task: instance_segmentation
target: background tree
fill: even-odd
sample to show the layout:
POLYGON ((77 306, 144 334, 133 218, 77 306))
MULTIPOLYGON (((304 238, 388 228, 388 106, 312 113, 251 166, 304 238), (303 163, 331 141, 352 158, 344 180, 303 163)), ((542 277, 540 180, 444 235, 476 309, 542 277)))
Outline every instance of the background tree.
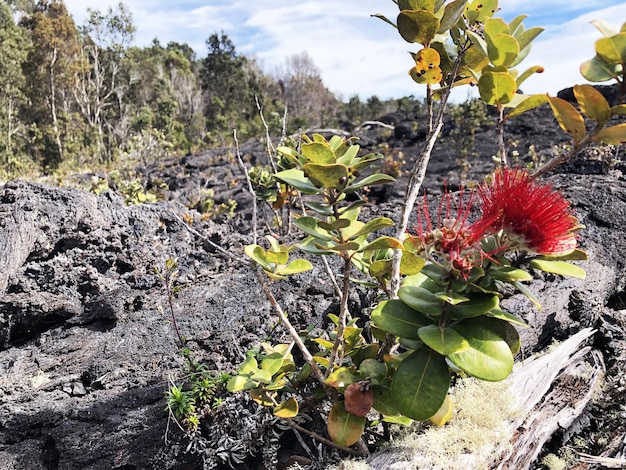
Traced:
POLYGON ((19 110, 24 104, 25 97, 22 91, 24 84, 24 76, 22 72, 22 67, 29 49, 29 43, 22 29, 18 27, 13 18, 13 12, 8 4, 0 3, 0 161, 8 172, 14 171, 18 160, 15 155, 23 156, 25 140, 25 125, 20 119, 19 110))
POLYGON ((305 51, 286 58, 284 67, 279 67, 275 77, 281 88, 283 101, 287 104, 289 115, 293 118, 292 126, 301 127, 322 127, 335 123, 338 104, 338 100, 324 85, 319 68, 314 63, 312 59, 305 51))
POLYGON ((114 150, 119 142, 114 136, 120 117, 123 113, 119 109, 129 85, 128 74, 124 74, 126 51, 133 39, 135 28, 132 21, 132 15, 123 3, 119 3, 115 9, 109 7, 106 14, 96 10, 88 9, 89 17, 81 28, 81 54, 83 69, 76 76, 76 83, 73 89, 75 99, 81 114, 87 126, 85 134, 90 144, 89 149, 94 153, 95 161, 109 161, 113 159, 114 150))
POLYGON ((78 34, 73 19, 68 13, 63 2, 58 0, 39 0, 32 14, 23 18, 20 23, 30 32, 33 43, 23 67, 26 77, 25 93, 29 101, 29 108, 26 112, 29 123, 33 124, 33 141, 35 145, 30 149, 34 154, 40 156, 43 165, 47 167, 56 167, 64 159, 64 140, 72 126, 67 124, 70 117, 70 98, 73 94, 71 88, 73 84, 73 67, 77 65, 79 54, 78 34))

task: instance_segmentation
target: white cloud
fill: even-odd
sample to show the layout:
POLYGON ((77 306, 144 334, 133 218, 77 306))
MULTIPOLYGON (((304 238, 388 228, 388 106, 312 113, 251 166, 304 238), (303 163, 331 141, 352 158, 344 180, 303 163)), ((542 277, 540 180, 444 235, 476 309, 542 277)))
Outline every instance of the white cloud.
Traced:
MULTIPOLYGON (((211 33, 225 31, 239 52, 256 57, 267 71, 272 71, 289 56, 306 51, 320 69, 325 83, 330 90, 346 98, 358 93, 363 99, 375 94, 382 98, 423 95, 424 89, 413 82, 406 74, 412 63, 407 52, 416 50, 416 46, 403 41, 394 29, 380 20, 369 16, 374 13, 382 13, 394 20, 398 9, 391 0, 324 0, 312 1, 258 0, 254 2, 239 0, 189 0, 179 3, 162 0, 126 0, 126 4, 131 12, 137 29, 136 44, 145 47, 157 36, 163 44, 174 41, 190 44, 200 58, 206 54, 205 41, 211 33)), ((617 0, 508 0, 500 2, 505 16, 511 18, 521 13, 529 13, 526 25, 537 25, 537 17, 546 27, 546 31, 535 40, 532 52, 520 68, 536 64, 543 65, 546 71, 529 79, 522 88, 527 92, 549 92, 554 95, 560 89, 583 81, 578 71, 580 63, 594 56, 593 43, 601 36, 588 22, 592 19, 605 19, 619 27, 626 19, 626 4, 617 0), (597 10, 572 19, 572 12, 597 10)), ((101 10, 117 5, 118 0, 66 0, 66 4, 79 23, 85 18, 88 5, 101 10)), ((461 100, 467 96, 464 91, 456 94, 461 100)))

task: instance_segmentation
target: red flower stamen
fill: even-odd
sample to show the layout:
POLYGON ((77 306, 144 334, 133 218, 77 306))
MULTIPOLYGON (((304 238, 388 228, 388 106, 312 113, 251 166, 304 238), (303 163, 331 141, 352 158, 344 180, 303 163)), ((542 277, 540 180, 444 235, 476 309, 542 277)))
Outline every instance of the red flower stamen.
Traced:
POLYGON ((482 201, 482 218, 474 224, 476 230, 480 232, 488 231, 495 234, 503 230, 513 246, 517 243, 517 248, 531 251, 541 254, 564 254, 575 250, 577 242, 574 231, 580 227, 577 219, 573 214, 569 203, 560 192, 553 189, 551 185, 537 183, 525 170, 504 168, 496 170, 491 181, 479 187, 478 193, 482 201))

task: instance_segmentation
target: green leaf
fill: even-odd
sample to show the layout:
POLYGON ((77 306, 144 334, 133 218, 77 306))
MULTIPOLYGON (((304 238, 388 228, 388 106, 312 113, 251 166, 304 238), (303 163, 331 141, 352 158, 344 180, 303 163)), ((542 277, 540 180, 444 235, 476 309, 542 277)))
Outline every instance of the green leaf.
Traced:
POLYGON ((380 413, 386 416, 393 416, 398 414, 398 411, 394 404, 393 394, 390 387, 380 385, 372 384, 372 389, 374 393, 374 401, 373 408, 380 413))
POLYGON ((289 251, 280 251, 276 252, 272 251, 265 252, 266 262, 276 265, 282 265, 287 263, 289 256, 289 251))
POLYGON ((304 172, 301 170, 293 168, 276 173, 275 178, 305 194, 319 194, 319 189, 313 185, 309 179, 304 176, 304 172))
POLYGON ((523 32, 525 28, 524 27, 522 23, 528 16, 527 14, 523 14, 514 18, 509 24, 509 32, 516 37, 523 32))
POLYGON ((525 112, 540 106, 548 102, 548 96, 545 94, 536 94, 529 96, 506 115, 505 119, 513 118, 525 112))
POLYGON ((596 122, 602 127, 611 117, 611 108, 605 97, 597 90, 593 86, 587 85, 575 85, 573 89, 576 99, 583 113, 596 122))
POLYGON ((258 382, 250 380, 249 378, 239 375, 237 375, 230 378, 227 383, 227 387, 226 387, 229 392, 235 392, 249 390, 256 388, 259 384, 258 382))
POLYGON ((276 273, 280 275, 287 275, 298 274, 307 271, 311 270, 313 267, 311 263, 307 260, 302 259, 294 260, 287 265, 276 270, 276 273))
POLYGON ((450 383, 450 372, 443 356, 429 349, 423 348, 415 351, 401 362, 394 376, 392 384, 392 390, 394 405, 403 415, 415 420, 424 420, 429 418, 437 412, 443 403, 447 395, 450 383))
POLYGON ((443 301, 436 295, 422 287, 416 286, 402 286, 397 293, 401 301, 413 309, 428 315, 437 316, 441 315, 443 306, 443 301))
POLYGON ((449 30, 456 25, 458 21, 461 17, 465 9, 466 4, 468 0, 455 0, 445 5, 444 13, 439 26, 438 34, 442 34, 449 30))
POLYGON ((533 40, 540 34, 545 30, 541 27, 532 27, 514 36, 517 40, 519 44, 520 51, 528 47, 533 40))
POLYGON ((396 239, 392 237, 385 236, 381 236, 372 242, 366 245, 359 248, 358 249, 359 252, 387 249, 391 248, 394 249, 402 247, 402 243, 396 239))
POLYGON ((449 355, 448 359, 458 368, 470 375, 483 380, 492 381, 499 381, 505 379, 512 370, 514 360, 510 347, 504 339, 492 331, 472 322, 462 322, 452 327, 469 342, 469 347, 461 352, 449 355))
POLYGON ((453 328, 445 328, 435 325, 428 325, 420 328, 418 331, 419 338, 428 346, 440 354, 444 356, 454 353, 460 352, 468 348, 469 344, 465 338, 457 333, 453 328))
POLYGON ((408 43, 418 43, 424 46, 428 46, 439 30, 440 23, 438 18, 431 12, 424 10, 405 10, 400 12, 397 19, 397 26, 400 34, 408 43))
POLYGON ((499 300, 497 295, 484 293, 473 293, 468 295, 470 300, 451 307, 448 313, 451 319, 462 319, 474 317, 486 314, 491 310, 499 307, 499 300))
POLYGON ((327 431, 333 442, 338 445, 345 447, 351 446, 359 440, 364 430, 366 419, 365 417, 357 417, 347 412, 343 401, 339 401, 334 405, 329 414, 327 424, 327 431))
POLYGON ((536 73, 543 73, 544 71, 544 67, 540 66, 531 66, 518 76, 516 80, 516 85, 518 89, 520 88, 524 81, 532 75, 536 73))
POLYGON ((369 358, 362 361, 360 365, 358 370, 361 380, 371 379, 372 383, 378 384, 382 383, 385 379, 387 375, 388 371, 387 365, 372 358, 369 358))
POLYGON ((332 241, 333 237, 324 230, 319 227, 318 226, 316 217, 308 216, 300 217, 293 222, 293 224, 305 233, 320 240, 327 241, 332 241))
POLYGON ((470 39, 472 43, 481 53, 484 57, 488 57, 488 44, 481 36, 477 34, 472 31, 468 30, 467 34, 470 39))
POLYGON ((595 43, 595 48, 597 56, 609 65, 622 64, 626 64, 626 32, 621 32, 616 35, 599 39, 595 43))
POLYGON ((336 157, 329 145, 325 142, 316 142, 304 143, 301 147, 302 153, 308 162, 316 164, 332 164, 336 163, 336 157))
POLYGON ((536 259, 532 259, 530 265, 537 269, 546 272, 583 279, 586 279, 586 272, 580 267, 564 261, 555 261, 536 259))
POLYGON ((536 258, 537 259, 557 260, 562 261, 579 261, 588 260, 588 254, 584 251, 580 249, 575 249, 570 252, 564 254, 542 255, 536 258))
POLYGON ((373 174, 349 186, 344 189, 344 193, 349 194, 367 186, 371 186, 375 185, 396 182, 395 178, 385 174, 373 174))
POLYGON ((305 161, 305 157, 298 152, 292 148, 284 146, 280 146, 276 149, 278 153, 280 153, 289 158, 292 162, 292 163, 296 164, 300 166, 304 165, 305 161))
POLYGON ((349 174, 347 166, 340 164, 325 164, 307 163, 304 167, 304 172, 312 183, 317 187, 322 187, 328 189, 334 189, 341 190, 346 186, 349 174))
POLYGON ((484 22, 484 30, 485 36, 491 39, 497 35, 501 34, 505 34, 509 35, 510 31, 509 27, 505 21, 501 18, 487 18, 484 22))
POLYGON ((371 313, 371 318, 375 325, 387 332, 396 336, 409 339, 419 339, 417 331, 421 327, 432 323, 432 320, 423 314, 411 308, 401 300, 395 299, 381 301, 371 313))
POLYGON ((504 320, 510 323, 518 325, 527 328, 530 326, 524 320, 510 313, 500 309, 492 309, 487 315, 487 316, 504 320))
POLYGON ((250 244, 252 245, 247 245, 244 249, 244 251, 248 257, 249 257, 258 264, 266 271, 271 271, 272 268, 266 259, 266 254, 264 249, 258 245, 250 244))
POLYGON ((439 299, 452 305, 455 305, 460 303, 469 301, 469 298, 456 292, 439 292, 435 294, 439 299))
POLYGON ((487 104, 494 105, 502 105, 511 101, 516 91, 516 80, 507 72, 484 72, 481 76, 478 82, 479 92, 481 97, 487 104))
POLYGON ((392 219, 384 217, 378 217, 368 222, 355 233, 350 236, 350 240, 353 240, 357 238, 362 235, 369 234, 387 227, 393 226, 394 222, 392 219))
POLYGON ((610 80, 619 76, 620 74, 620 65, 616 64, 608 64, 596 55, 593 58, 582 63, 580 67, 580 74, 586 79, 591 82, 602 82, 610 80))
POLYGON ((337 389, 342 390, 349 385, 360 380, 360 378, 356 371, 354 367, 339 367, 334 369, 332 373, 328 376, 324 382, 327 385, 337 389))
POLYGON ((250 377, 250 380, 256 381, 265 384, 270 384, 272 381, 272 374, 269 372, 265 370, 261 369, 257 369, 250 377))
POLYGON ((504 282, 527 281, 532 280, 532 276, 527 272, 521 269, 516 268, 508 266, 502 267, 496 267, 491 270, 490 273, 493 278, 504 282))
POLYGON ((415 253, 405 251, 403 254, 401 259, 400 270, 401 275, 407 275, 405 276, 413 275, 419 273, 426 264, 426 260, 421 256, 415 253))
POLYGON ((319 221, 318 220, 317 225, 321 228, 328 231, 342 229, 350 226, 351 222, 349 219, 340 218, 331 222, 319 221))
POLYGON ((620 145, 626 143, 626 123, 622 123, 617 125, 605 128, 601 130, 595 135, 593 140, 600 141, 607 144, 620 145))
POLYGON ((513 285, 533 303, 539 310, 542 308, 541 304, 539 300, 529 288, 520 282, 514 282, 513 285))
POLYGON ((277 417, 285 419, 289 418, 293 418, 297 416, 299 410, 298 403, 296 399, 291 397, 281 403, 273 409, 273 414, 277 417))
POLYGON ((488 47, 488 56, 495 67, 510 67, 517 58, 520 51, 520 47, 518 41, 512 36, 508 34, 497 34, 492 37, 487 36, 486 38, 488 47))
POLYGON ((567 101, 561 98, 548 96, 548 100, 558 122, 561 128, 566 132, 573 136, 575 142, 577 143, 584 139, 586 132, 584 120, 583 116, 579 113, 573 105, 567 101))
POLYGON ((493 16, 498 9, 498 0, 474 0, 468 4, 466 11, 467 18, 469 19, 470 23, 480 22, 483 23, 489 18, 493 16))

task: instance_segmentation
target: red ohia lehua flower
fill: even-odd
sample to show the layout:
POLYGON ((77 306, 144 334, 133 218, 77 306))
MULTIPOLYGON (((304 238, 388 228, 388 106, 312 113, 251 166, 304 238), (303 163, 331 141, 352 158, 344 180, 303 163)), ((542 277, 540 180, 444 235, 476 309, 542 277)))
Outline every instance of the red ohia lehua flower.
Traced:
POLYGON ((574 250, 577 244, 575 232, 580 226, 578 220, 573 214, 569 203, 560 192, 553 189, 551 185, 539 183, 530 176, 527 171, 520 169, 501 168, 495 171, 491 181, 479 186, 478 193, 482 203, 482 216, 474 225, 479 232, 486 230, 496 234, 501 231, 506 240, 502 240, 512 249, 520 249, 542 254, 552 255, 565 254, 574 250))
POLYGON ((417 245, 426 258, 432 262, 441 265, 450 273, 467 279, 473 267, 481 265, 485 254, 480 247, 480 241, 487 232, 487 226, 482 230, 478 227, 470 226, 467 221, 472 205, 472 193, 468 199, 464 201, 464 191, 462 187, 453 209, 452 194, 445 189, 439 204, 437 226, 433 228, 433 223, 428 208, 426 192, 417 213, 418 221, 416 237, 419 241, 417 245))

